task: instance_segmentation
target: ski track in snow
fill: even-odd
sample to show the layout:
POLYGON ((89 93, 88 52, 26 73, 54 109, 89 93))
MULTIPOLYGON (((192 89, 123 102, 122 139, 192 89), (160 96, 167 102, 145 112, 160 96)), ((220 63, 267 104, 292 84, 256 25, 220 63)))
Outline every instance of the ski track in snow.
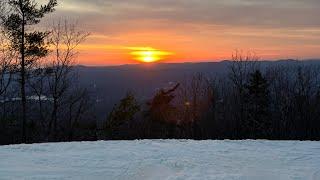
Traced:
POLYGON ((112 180, 124 180, 128 179, 139 180, 147 179, 164 180, 204 179, 223 180, 320 180, 320 142, 302 141, 254 141, 250 140, 242 141, 233 141, 229 140, 221 141, 164 140, 137 140, 135 141, 109 141, 87 142, 55 143, 24 145, 18 145, 0 146, 0 180, 13 179, 40 180, 44 179, 55 180, 65 179, 112 180))

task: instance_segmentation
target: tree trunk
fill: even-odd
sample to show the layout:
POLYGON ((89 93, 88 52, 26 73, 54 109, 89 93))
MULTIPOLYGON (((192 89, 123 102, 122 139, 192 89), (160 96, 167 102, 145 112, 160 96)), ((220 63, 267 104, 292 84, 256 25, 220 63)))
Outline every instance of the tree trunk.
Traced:
POLYGON ((52 113, 53 129, 53 140, 56 141, 57 139, 57 112, 58 106, 57 99, 54 99, 53 111, 52 113))
POLYGON ((25 43, 24 39, 25 35, 25 15, 23 14, 22 28, 21 41, 21 47, 20 51, 21 55, 21 68, 20 72, 21 82, 21 94, 22 112, 22 143, 26 143, 27 142, 26 131, 27 122, 26 115, 26 101, 25 82, 25 43))

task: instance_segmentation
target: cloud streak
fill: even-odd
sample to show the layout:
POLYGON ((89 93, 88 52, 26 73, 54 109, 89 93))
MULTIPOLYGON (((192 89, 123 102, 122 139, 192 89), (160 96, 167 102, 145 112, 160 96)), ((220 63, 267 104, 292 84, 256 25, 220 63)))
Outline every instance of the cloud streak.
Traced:
MULTIPOLYGON (((223 1, 203 0, 114 0, 61 0, 56 13, 50 19, 66 17, 80 21, 93 35, 88 42, 87 46, 96 47, 107 44, 113 47, 148 46, 156 48, 171 48, 179 54, 176 58, 187 59, 188 57, 197 59, 210 58, 226 58, 227 54, 238 48, 249 49, 256 49, 266 55, 265 58, 276 58, 290 56, 305 58, 319 56, 317 49, 320 45, 320 18, 320 0, 314 0, 227 0, 223 1), (187 54, 188 52, 199 55, 197 56, 187 54), (216 54, 210 56, 210 52, 216 54), (286 54, 278 52, 289 52, 286 54)), ((122 58, 113 56, 104 58, 122 58)))
POLYGON ((107 1, 99 0, 65 0, 62 4, 62 9, 66 9, 69 13, 76 12, 80 12, 85 14, 96 13, 96 18, 101 19, 122 21, 147 20, 164 20, 174 22, 200 24, 227 25, 274 27, 318 27, 320 23, 318 19, 320 13, 318 9, 320 6, 320 1, 316 0, 267 0, 229 0, 223 1, 201 0, 178 0, 174 1, 170 0, 111 0, 107 1))

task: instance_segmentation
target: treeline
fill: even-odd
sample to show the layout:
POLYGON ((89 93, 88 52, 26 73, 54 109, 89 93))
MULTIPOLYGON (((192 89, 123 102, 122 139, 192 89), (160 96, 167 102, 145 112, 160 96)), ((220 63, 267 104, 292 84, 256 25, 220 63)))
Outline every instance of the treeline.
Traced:
POLYGON ((217 78, 208 77, 198 74, 171 88, 159 91, 149 102, 140 105, 132 93, 123 98, 110 114, 106 122, 105 139, 151 139, 155 138, 212 139, 247 139, 316 140, 320 140, 320 72, 318 67, 302 63, 290 64, 279 64, 262 67, 255 56, 250 54, 235 53, 233 60, 229 65, 229 71, 227 75, 217 78))

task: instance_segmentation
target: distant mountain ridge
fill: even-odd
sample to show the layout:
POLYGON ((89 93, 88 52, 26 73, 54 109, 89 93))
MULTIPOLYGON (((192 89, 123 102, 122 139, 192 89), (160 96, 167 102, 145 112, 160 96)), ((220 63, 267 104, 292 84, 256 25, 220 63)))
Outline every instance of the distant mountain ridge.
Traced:
MULTIPOLYGON (((156 63, 152 63, 150 64, 154 66, 165 66, 169 65, 173 66, 178 65, 186 65, 205 64, 210 64, 225 63, 229 63, 233 61, 231 60, 227 60, 213 61, 207 60, 209 61, 194 62, 190 62, 172 63, 164 63, 160 62, 156 63)), ((119 68, 143 66, 146 66, 151 65, 149 64, 142 63, 138 63, 136 64, 131 64, 113 65, 103 65, 99 66, 93 65, 95 66, 85 65, 76 65, 76 67, 89 68, 119 68)), ((269 60, 260 60, 257 62, 266 63, 275 63, 273 62, 279 63, 296 62, 315 63, 320 63, 320 58, 318 59, 305 59, 301 60, 293 59, 287 59, 269 60)))
MULTIPOLYGON (((174 63, 139 64, 114 66, 76 66, 75 68, 78 73, 81 86, 86 87, 91 93, 96 102, 98 114, 99 117, 104 117, 111 108, 116 103, 129 91, 133 91, 140 100, 145 100, 151 97, 159 88, 167 87, 170 83, 181 82, 189 78, 196 73, 201 73, 207 76, 218 76, 226 74, 231 61, 227 60, 217 62, 174 63)), ((316 59, 300 61, 289 59, 284 60, 270 61, 260 61, 262 68, 274 65, 293 65, 298 63, 302 63, 306 65, 315 65, 320 66, 320 60, 316 59)))

